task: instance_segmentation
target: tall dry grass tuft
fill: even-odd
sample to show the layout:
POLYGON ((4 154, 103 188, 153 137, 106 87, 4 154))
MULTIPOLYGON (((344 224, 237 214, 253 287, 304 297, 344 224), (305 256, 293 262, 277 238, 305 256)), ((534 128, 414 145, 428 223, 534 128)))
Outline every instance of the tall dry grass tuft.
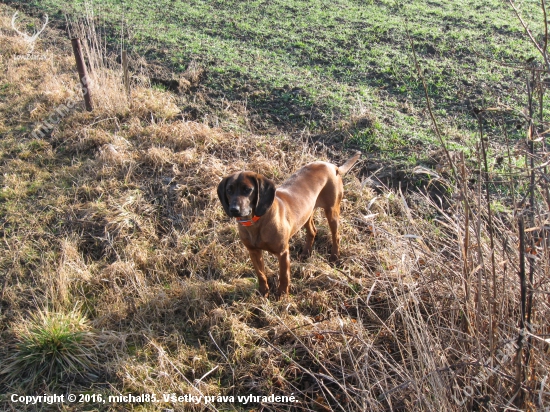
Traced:
POLYGON ((90 81, 89 89, 95 107, 101 107, 101 110, 112 115, 115 113, 128 115, 130 103, 121 76, 120 64, 116 63, 114 54, 107 52, 107 46, 106 37, 102 37, 96 25, 98 21, 91 4, 86 4, 86 11, 84 15, 76 19, 68 19, 68 29, 69 37, 74 38, 80 38, 83 49, 84 57, 87 64, 90 81))
MULTIPOLYGON (((110 45, 107 44, 107 36, 98 29, 99 20, 91 4, 87 2, 85 15, 74 18, 68 15, 68 33, 71 38, 80 38, 82 45, 90 79, 90 91, 96 109, 109 116, 124 116, 136 115, 143 118, 168 120, 177 116, 181 112, 171 94, 152 89, 149 79, 146 74, 146 68, 142 67, 140 72, 135 73, 129 78, 130 82, 127 89, 124 83, 124 76, 120 62, 121 56, 109 49, 110 45)), ((199 69, 190 67, 190 76, 200 76, 199 69)), ((138 58, 137 61, 146 65, 143 59, 138 58)))

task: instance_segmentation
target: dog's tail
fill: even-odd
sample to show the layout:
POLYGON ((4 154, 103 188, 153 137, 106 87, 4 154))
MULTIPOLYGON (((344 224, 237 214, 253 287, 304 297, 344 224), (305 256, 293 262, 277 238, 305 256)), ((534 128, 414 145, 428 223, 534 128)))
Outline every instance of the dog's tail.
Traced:
POLYGON ((361 156, 361 152, 357 151, 354 156, 347 160, 342 166, 338 167, 338 174, 342 175, 342 176, 348 172, 353 166, 361 156))

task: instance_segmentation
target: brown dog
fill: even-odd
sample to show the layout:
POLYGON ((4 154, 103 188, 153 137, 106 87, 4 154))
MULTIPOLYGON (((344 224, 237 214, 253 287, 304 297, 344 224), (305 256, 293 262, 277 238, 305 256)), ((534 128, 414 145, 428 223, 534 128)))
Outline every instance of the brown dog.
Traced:
POLYGON ((302 253, 303 258, 310 255, 316 232, 313 220, 313 212, 315 207, 323 208, 329 224, 332 236, 332 246, 330 260, 335 261, 339 256, 339 240, 338 227, 341 201, 343 197, 343 186, 342 177, 354 164, 362 153, 358 152, 340 167, 326 162, 317 161, 302 167, 277 189, 272 181, 259 174, 251 172, 240 172, 224 178, 218 186, 217 193, 226 213, 231 217, 235 217, 239 223, 239 236, 248 250, 258 277, 260 293, 264 296, 268 295, 269 290, 262 253, 265 250, 275 255, 279 261, 279 284, 277 296, 289 293, 290 273, 289 239, 302 227, 306 228, 306 243, 302 253))

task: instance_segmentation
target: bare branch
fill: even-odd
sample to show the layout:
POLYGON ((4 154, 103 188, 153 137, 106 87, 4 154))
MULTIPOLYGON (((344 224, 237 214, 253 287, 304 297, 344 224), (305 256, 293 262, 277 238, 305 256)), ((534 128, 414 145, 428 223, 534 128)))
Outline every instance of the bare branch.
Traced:
POLYGON ((522 18, 513 0, 509 0, 510 4, 514 10, 526 33, 535 47, 539 51, 542 56, 548 71, 550 71, 550 62, 548 58, 547 50, 548 30, 548 24, 546 18, 546 11, 544 3, 544 0, 541 0, 545 23, 545 38, 544 47, 541 47, 534 37, 524 20, 522 18))

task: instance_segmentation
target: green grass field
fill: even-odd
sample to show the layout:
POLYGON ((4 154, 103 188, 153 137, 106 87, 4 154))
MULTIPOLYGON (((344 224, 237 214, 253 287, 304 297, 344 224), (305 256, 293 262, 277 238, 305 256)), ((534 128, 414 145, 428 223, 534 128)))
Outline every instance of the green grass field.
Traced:
MULTIPOLYGON (((502 105, 519 108, 524 93, 526 74, 506 65, 521 66, 536 53, 523 34, 523 29, 508 3, 497 0, 477 0, 432 2, 366 1, 345 0, 331 1, 188 1, 158 0, 150 2, 108 0, 94 3, 93 10, 112 48, 118 51, 122 40, 135 56, 141 56, 160 64, 177 74, 183 72, 193 60, 208 73, 200 86, 208 105, 205 111, 227 119, 227 105, 244 104, 252 124, 258 131, 275 127, 293 133, 307 132, 315 136, 339 131, 339 138, 381 156, 410 162, 427 161, 435 140, 425 109, 424 93, 413 62, 410 42, 406 31, 408 27, 425 74, 430 94, 451 148, 472 146, 476 129, 472 108, 502 105), (351 120, 365 117, 369 120, 358 125, 351 120)), ((45 0, 24 2, 33 12, 44 11, 61 22, 65 13, 75 19, 84 14, 84 1, 45 0)), ((541 33, 541 11, 535 3, 523 4, 525 16, 535 33, 541 33)))

